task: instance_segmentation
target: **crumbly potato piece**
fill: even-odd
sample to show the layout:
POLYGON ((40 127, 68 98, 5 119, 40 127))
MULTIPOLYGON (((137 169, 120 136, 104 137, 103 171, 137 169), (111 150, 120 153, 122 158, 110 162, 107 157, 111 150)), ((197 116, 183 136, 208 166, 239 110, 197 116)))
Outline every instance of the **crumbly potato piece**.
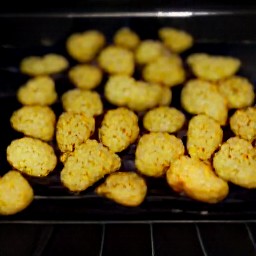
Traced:
POLYGON ((14 140, 7 148, 7 159, 10 164, 16 169, 22 172, 31 176, 39 177, 43 177, 48 175, 52 171, 53 171, 57 163, 57 159, 55 155, 54 151, 52 147, 46 143, 41 141, 42 140, 26 137, 14 140))
POLYGON ((19 172, 12 170, 8 172, 4 175, 4 176, 0 178, 0 214, 3 215, 10 215, 15 214, 23 210, 29 206, 33 199, 33 190, 29 183, 27 181, 19 172))
POLYGON ((209 117, 205 115, 197 115, 190 120, 188 128, 187 137, 187 147, 190 157, 205 160, 210 159, 215 150, 219 147, 222 142, 223 136, 223 132, 220 125, 216 121, 209 117))
POLYGON ((172 87, 180 84, 184 82, 186 75, 184 68, 177 62, 176 58, 168 57, 162 57, 160 58, 159 58, 155 61, 150 63, 144 67, 143 72, 143 78, 147 81, 149 82, 162 84, 168 87, 172 87))
POLYGON ((162 94, 159 104, 161 106, 169 106, 171 104, 172 98, 172 92, 170 88, 163 86, 162 87, 162 94))
POLYGON ((108 101, 113 104, 119 106, 125 106, 135 111, 141 111, 157 106, 161 101, 163 97, 162 95, 163 91, 162 86, 155 84, 151 84, 141 81, 135 81, 135 79, 127 76, 116 75, 110 77, 106 84, 105 89, 105 96, 108 101))
POLYGON ((52 140, 53 136, 54 136, 55 126, 56 119, 55 114, 49 107, 45 106, 24 106, 13 113, 10 120, 12 127, 16 130, 23 133, 24 135, 29 136, 43 140, 48 141, 52 140))
POLYGON ((254 107, 247 107, 249 108, 238 110, 236 111, 230 119, 230 127, 233 132, 238 136, 242 138, 251 142, 255 140, 256 138, 256 108, 254 107))
POLYGON ((166 47, 168 47, 171 51, 176 53, 180 53, 192 47, 193 43, 193 38, 191 35, 184 31, 168 27, 163 27, 165 28, 161 28, 158 33, 161 40, 162 40, 166 47))
POLYGON ((97 92, 83 90, 77 89, 73 89, 66 92, 62 95, 62 104, 65 111, 70 112, 83 112, 89 116, 95 116, 100 115, 103 111, 103 105, 100 96, 97 92))
POLYGON ((211 55, 196 53, 198 54, 194 54, 190 55, 187 61, 192 70, 195 75, 199 78, 211 81, 216 81, 227 78, 233 75, 237 72, 240 67, 241 63, 240 62, 237 58, 221 56, 211 56, 211 55))
POLYGON ((126 48, 130 50, 134 50, 139 44, 140 43, 140 39, 138 35, 133 31, 130 29, 126 27, 124 27, 120 29, 115 33, 113 41, 114 41, 115 45, 126 48))
POLYGON ((66 112, 61 114, 58 120, 56 128, 56 140, 59 148, 61 152, 67 152, 72 151, 79 145, 85 142, 93 133, 95 129, 95 121, 93 117, 89 116, 88 116, 84 113, 66 112))
POLYGON ((219 82, 219 90, 222 95, 226 98, 228 106, 228 108, 232 109, 235 108, 242 108, 250 106, 253 104, 255 98, 253 85, 250 83, 248 79, 242 77, 236 76, 235 76, 219 82))
POLYGON ((172 133, 177 131, 183 127, 185 120, 185 115, 180 111, 175 108, 162 106, 149 111, 146 113, 143 119, 143 124, 145 128, 149 131, 154 132, 165 132, 172 133))
POLYGON ((48 75, 61 72, 62 71, 66 69, 69 65, 68 61, 62 56, 57 54, 47 54, 41 57, 37 56, 32 56, 24 58, 21 62, 20 67, 21 72, 28 75, 33 76, 37 76, 48 75))
POLYGON ((177 192, 184 192, 188 196, 196 200, 208 203, 215 203, 219 202, 225 198, 228 194, 229 190, 228 183, 223 180, 216 175, 210 165, 203 162, 198 159, 187 157, 189 156, 183 156, 175 161, 171 166, 167 172, 167 181, 173 190, 177 192))
POLYGON ((226 101, 223 96, 219 93, 218 88, 216 85, 209 82, 197 79, 194 79, 187 82, 183 88, 181 94, 181 102, 184 109, 188 112, 192 114, 204 114, 212 118, 222 125, 225 125, 227 120, 228 114, 228 110, 226 101))
POLYGON ((86 189, 102 178, 106 175, 116 171, 121 167, 121 161, 119 157, 111 151, 95 140, 87 140, 86 142, 76 147, 73 153, 68 156, 64 164, 64 167, 61 172, 61 181, 65 187, 66 187, 71 191, 77 192, 82 191, 86 189))
POLYGON ((127 75, 129 76, 133 74, 134 70, 134 57, 132 52, 124 48, 123 48, 116 46, 108 46, 108 47, 102 50, 98 58, 99 64, 107 73, 112 74, 127 75))
POLYGON ((184 154, 184 147, 182 141, 174 136, 167 133, 157 133, 153 132, 142 136, 139 141, 136 151, 135 165, 139 172, 146 176, 159 177, 163 176, 172 163, 177 159, 184 154))
POLYGON ((135 52, 135 61, 139 64, 143 65, 154 61, 158 58, 164 55, 165 51, 165 50, 161 42, 152 40, 145 40, 140 43, 135 52))
POLYGON ((115 76, 110 76, 105 86, 104 93, 107 100, 114 105, 119 106, 127 106, 129 100, 132 96, 131 95, 131 88, 135 86, 136 82, 134 78, 128 76, 120 75, 113 75, 115 76))
POLYGON ((100 50, 105 44, 106 42, 104 34, 99 31, 95 30, 90 30, 80 33, 75 33, 70 36, 67 40, 66 45, 67 50, 71 57, 80 62, 88 62, 92 60, 93 60, 100 50))
POLYGON ((19 88, 17 93, 17 97, 18 101, 24 105, 50 105, 56 102, 58 96, 55 90, 55 84, 53 80, 50 77, 46 76, 42 76, 40 77, 36 77, 31 79, 27 81, 27 83, 19 88))
POLYGON ((135 85, 130 88, 131 92, 131 96, 128 101, 127 106, 131 109, 135 111, 144 111, 148 109, 158 106, 162 99, 162 88, 161 86, 157 84, 149 83, 142 81, 136 81, 135 85))
POLYGON ((100 128, 99 129, 99 137, 102 144, 106 146, 114 152, 120 152, 127 148, 131 144, 137 139, 139 133, 138 118, 136 114, 129 110, 125 108, 118 108, 113 110, 109 110, 105 115, 100 128))
POLYGON ((232 137, 225 142, 221 147, 221 148, 215 155, 213 159, 213 165, 217 174, 223 179, 231 182, 239 186, 244 187, 249 189, 256 188, 256 151, 251 144, 251 143, 243 139, 236 137, 232 137))
POLYGON ((72 67, 68 74, 71 81, 77 88, 90 90, 95 88, 101 83, 102 79, 102 72, 98 67, 90 65, 82 64, 72 67))
POLYGON ((144 201, 147 191, 147 186, 145 180, 137 174, 132 172, 115 172, 117 173, 110 174, 107 178, 104 183, 97 187, 96 192, 98 194, 114 201, 119 204, 131 207, 135 207, 139 205, 144 201))

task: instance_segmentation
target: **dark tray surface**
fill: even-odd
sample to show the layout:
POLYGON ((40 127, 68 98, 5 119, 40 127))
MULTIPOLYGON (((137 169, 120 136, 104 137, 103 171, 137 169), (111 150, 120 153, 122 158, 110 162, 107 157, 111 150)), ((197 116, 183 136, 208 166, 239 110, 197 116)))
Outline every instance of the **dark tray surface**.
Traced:
MULTIPOLYGON (((215 205, 211 205, 200 203, 173 192, 167 185, 165 179, 147 179, 149 186, 149 193, 144 203, 139 207, 132 209, 126 208, 115 204, 108 200, 101 198, 94 194, 94 186, 79 195, 74 195, 68 192, 60 183, 58 174, 61 169, 61 164, 59 164, 56 170, 47 177, 42 179, 32 178, 28 178, 35 191, 35 200, 30 207, 23 212, 11 217, 1 217, 2 220, 47 220, 51 219, 58 220, 78 220, 89 219, 94 220, 105 219, 150 219, 154 218, 167 219, 184 219, 188 218, 205 219, 225 219, 229 217, 241 219, 246 218, 254 219, 256 215, 256 190, 248 190, 232 185, 230 187, 230 195, 222 202, 215 205)), ((11 127, 9 121, 12 112, 20 107, 15 96, 17 88, 27 80, 27 76, 20 74, 18 70, 18 64, 22 58, 29 55, 42 54, 48 52, 57 52, 67 56, 62 42, 52 47, 38 47, 26 48, 22 50, 19 48, 0 48, 1 55, 0 66, 0 110, 1 129, 0 138, 0 153, 1 175, 11 168, 6 160, 6 148, 12 140, 21 136, 21 134, 14 132, 11 127)), ((198 43, 190 50, 183 55, 184 60, 191 52, 207 52, 213 54, 219 54, 235 56, 241 59, 242 63, 242 68, 239 74, 247 77, 256 85, 256 75, 254 66, 254 62, 256 57, 256 44, 252 43, 216 43, 198 43)), ((135 146, 133 145, 121 154, 124 169, 134 171, 134 152, 135 146)), ((67 79, 67 73, 54 76, 57 90, 60 95, 68 89, 74 88, 67 79)), ((174 94, 173 99, 172 106, 179 107, 179 98, 180 88, 178 87, 173 90, 174 94)), ((58 116, 62 112, 61 104, 58 103, 52 106, 58 116)), ((185 140, 184 133, 178 134, 185 140)), ((112 107, 105 102, 108 109, 112 107)), ((73 66, 75 61, 70 60, 73 66)), ((102 89, 98 88, 99 92, 102 93, 102 89)), ((231 136, 228 132, 226 136, 231 136)))

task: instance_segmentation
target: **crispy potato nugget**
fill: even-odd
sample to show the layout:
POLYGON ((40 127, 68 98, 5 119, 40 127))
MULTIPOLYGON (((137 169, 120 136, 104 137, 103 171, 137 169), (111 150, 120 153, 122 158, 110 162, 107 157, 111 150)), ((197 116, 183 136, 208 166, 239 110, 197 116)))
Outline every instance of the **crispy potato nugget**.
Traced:
POLYGON ((66 152, 73 151, 76 147, 77 146, 83 143, 93 134, 95 127, 95 121, 93 117, 89 116, 88 116, 84 113, 66 112, 61 114, 58 120, 56 130, 56 138, 58 146, 61 152, 66 152))
POLYGON ((161 106, 167 106, 171 104, 172 98, 172 92, 170 88, 163 86, 162 89, 162 94, 159 104, 161 106))
POLYGON ((152 132, 165 132, 172 133, 177 131, 183 127, 185 120, 185 115, 180 111, 175 108, 162 106, 149 111, 146 113, 143 119, 143 124, 146 129, 152 132))
POLYGON ((70 112, 83 112, 89 116, 95 116, 100 115, 103 111, 103 105, 100 96, 97 92, 83 90, 77 89, 73 89, 66 92, 62 95, 62 104, 65 111, 70 112))
POLYGON ((50 105, 54 103, 57 99, 58 96, 55 90, 55 86, 54 82, 50 77, 46 76, 43 76, 39 77, 33 78, 27 81, 27 83, 19 88, 17 94, 18 101, 24 105, 50 105))
POLYGON ((177 58, 167 57, 163 57, 159 58, 155 61, 150 63, 144 67, 143 72, 143 78, 147 81, 149 82, 162 84, 168 87, 172 87, 180 84, 185 81, 186 76, 185 71, 182 66, 176 59, 177 58))
POLYGON ((161 42, 157 41, 149 40, 145 40, 140 43, 135 52, 135 59, 137 63, 143 65, 154 61, 158 58, 164 55, 165 51, 165 50, 161 42))
POLYGON ((129 102, 131 97, 132 97, 131 88, 135 86, 136 82, 134 78, 128 76, 120 75, 113 75, 115 76, 110 76, 105 86, 104 93, 107 100, 114 105, 119 106, 127 106, 128 102, 129 102))
POLYGON ((198 54, 193 54, 189 56, 187 61, 193 72, 197 77, 203 79, 211 81, 216 81, 227 78, 233 75, 237 72, 241 65, 240 60, 237 59, 232 57, 218 56, 213 56, 205 54, 197 53, 198 54))
POLYGON ((166 47, 168 47, 171 51, 176 53, 180 53, 186 50, 192 46, 193 44, 193 39, 191 35, 184 31, 168 27, 163 27, 165 28, 161 28, 158 33, 161 40, 162 40, 166 47))
POLYGON ((135 160, 135 164, 139 172, 147 176, 157 177, 161 177, 165 174, 167 170, 174 161, 184 154, 184 147, 182 141, 174 136, 167 133, 151 133, 142 136, 139 141, 135 154, 136 156, 135 160))
POLYGON ((95 140, 87 140, 86 142, 76 147, 73 153, 68 156, 64 164, 64 167, 61 172, 61 180, 64 186, 68 188, 71 191, 77 192, 82 191, 86 189, 102 178, 106 175, 116 171, 121 167, 121 161, 119 157, 111 151, 95 140))
POLYGON ((139 133, 138 118, 136 114, 129 110, 125 108, 118 108, 113 110, 109 110, 105 115, 100 128, 99 129, 99 137, 102 144, 106 146, 114 152, 120 152, 127 148, 131 144, 137 139, 139 133))
POLYGON ((33 76, 37 76, 48 75, 61 72, 62 71, 66 69, 69 65, 68 61, 62 56, 57 54, 48 54, 41 57, 37 56, 32 56, 24 58, 21 62, 20 67, 21 72, 28 75, 33 76))
POLYGON ((0 214, 3 215, 10 215, 15 214, 23 210, 29 206, 33 199, 33 190, 29 183, 27 181, 19 172, 11 170, 2 177, 0 179, 0 214))
POLYGON ((222 142, 223 136, 223 132, 220 126, 216 121, 209 117, 205 115, 197 115, 190 120, 188 128, 187 139, 187 147, 189 154, 192 158, 196 158, 204 160, 210 159, 215 150, 219 147, 222 142))
POLYGON ((135 111, 144 111, 148 109, 152 108, 160 104, 160 103, 162 99, 162 95, 163 91, 161 86, 157 84, 149 83, 142 81, 136 81, 135 85, 130 89, 131 91, 131 96, 128 101, 127 106, 131 109, 135 111))
POLYGON ((132 172, 115 172, 117 173, 110 174, 107 178, 104 183, 97 187, 96 192, 98 194, 114 201, 119 204, 126 206, 135 207, 139 205, 144 201, 147 191, 147 186, 143 178, 137 174, 132 172))
POLYGON ((238 136, 242 138, 251 142, 255 140, 256 138, 256 108, 254 107, 250 107, 245 109, 237 110, 230 119, 230 127, 233 132, 238 136))
POLYGON ((52 171, 53 171, 57 163, 57 159, 55 155, 54 151, 52 147, 46 143, 38 139, 29 138, 28 136, 23 138, 14 140, 7 148, 7 159, 10 164, 16 169, 31 176, 39 177, 43 177, 48 175, 52 171))
POLYGON ((29 136, 43 140, 48 141, 52 140, 54 135, 56 118, 54 113, 49 107, 45 106, 24 106, 13 113, 10 120, 12 127, 16 130, 23 133, 24 135, 29 136))
POLYGON ((163 98, 163 90, 161 86, 157 84, 151 84, 141 81, 137 81, 133 78, 126 76, 116 75, 110 77, 106 84, 105 89, 105 96, 109 102, 115 105, 120 106, 125 106, 135 111, 142 111, 159 105, 163 98))
POLYGON ((219 82, 219 90, 222 95, 226 98, 228 106, 228 108, 232 109, 235 108, 242 108, 250 106, 253 104, 255 98, 253 85, 250 83, 248 79, 241 77, 235 76, 219 82))
POLYGON ((182 156, 181 158, 175 161, 171 166, 167 172, 167 181, 173 190, 177 192, 184 192, 188 196, 196 200, 208 203, 216 203, 222 200, 228 195, 229 189, 227 182, 218 177, 214 172, 211 165, 205 163, 197 159, 186 156, 182 156))
POLYGON ((108 46, 108 47, 102 50, 99 56, 98 60, 99 64, 107 73, 111 74, 128 75, 128 76, 133 74, 134 70, 134 57, 132 52, 124 48, 123 48, 116 46, 108 46))
POLYGON ((68 74, 71 81, 77 88, 90 90, 95 88, 101 83, 102 77, 102 72, 98 67, 90 65, 82 64, 84 65, 79 65, 75 66, 71 69, 70 70, 68 74))
POLYGON ((80 62, 88 62, 94 59, 97 54, 100 50, 105 44, 105 36, 100 31, 94 30, 89 30, 84 32, 72 34, 67 40, 66 45, 67 50, 71 57, 80 62))
POLYGON ((188 112, 192 114, 204 114, 212 118, 222 125, 225 125, 227 120, 228 114, 228 110, 227 106, 226 101, 223 96, 219 93, 218 88, 216 85, 209 82, 196 79, 187 82, 183 88, 181 94, 181 102, 184 109, 188 112))
POLYGON ((256 151, 251 144, 247 141, 243 139, 236 137, 232 137, 225 142, 221 147, 221 148, 215 155, 213 159, 213 165, 217 174, 222 178, 227 181, 229 181, 235 184, 249 189, 256 188, 256 151))
POLYGON ((139 37, 135 32, 130 29, 126 27, 120 29, 115 33, 114 37, 114 41, 115 45, 126 48, 132 50, 133 50, 138 46, 140 42, 140 38, 139 37))

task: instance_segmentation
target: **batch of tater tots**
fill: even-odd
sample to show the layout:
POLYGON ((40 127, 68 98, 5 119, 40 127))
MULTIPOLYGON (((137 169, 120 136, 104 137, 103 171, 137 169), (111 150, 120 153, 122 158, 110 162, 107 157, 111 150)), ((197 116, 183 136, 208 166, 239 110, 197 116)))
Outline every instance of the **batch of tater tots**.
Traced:
POLYGON ((185 61, 178 55, 193 46, 193 37, 186 32, 165 26, 158 31, 159 39, 141 40, 138 34, 128 28, 122 28, 116 31, 111 44, 107 44, 104 34, 99 31, 93 30, 73 34, 66 40, 66 51, 77 64, 71 67, 67 59, 60 55, 52 53, 41 56, 32 56, 24 58, 20 64, 20 71, 30 77, 26 83, 20 87, 17 93, 17 99, 24 106, 14 112, 10 119, 13 128, 25 136, 11 142, 7 149, 7 159, 13 169, 0 179, 0 189, 11 190, 8 195, 0 193, 0 214, 13 214, 26 208, 33 200, 33 190, 26 179, 27 175, 42 178, 54 171, 59 173, 61 182, 67 190, 77 193, 84 191, 96 183, 95 193, 122 205, 134 207, 140 205, 144 200, 147 194, 147 177, 165 179, 171 190, 196 200, 208 203, 216 203, 226 198, 229 192, 229 182, 248 189, 256 188, 256 151, 252 143, 256 138, 256 109, 254 105, 254 87, 247 78, 235 75, 241 64, 238 59, 230 56, 214 56, 203 53, 193 53, 185 61), (122 169, 120 153, 132 145, 136 145, 135 156, 136 172, 122 169), (53 73, 66 72, 74 88, 61 95, 57 95, 53 73), (175 85, 181 87, 180 101, 182 107, 178 109, 172 105, 172 89, 175 85), (50 106, 59 100, 62 102, 63 113, 57 117, 50 106), (104 99, 114 107, 106 109, 99 93, 95 89, 99 86, 104 87, 104 99), (187 125, 187 139, 185 143, 175 135, 187 125), (224 142, 223 136, 223 128, 229 127, 233 135, 224 142), (96 127, 95 117, 102 115, 102 122, 96 127), (62 170, 56 170, 57 161, 62 162, 62 170), (52 141, 56 142, 57 148, 52 148, 52 141), (231 109, 235 109, 233 116, 229 114, 231 109), (103 78, 107 73, 107 80, 103 83, 103 78), (188 78, 188 71, 194 75, 188 78))

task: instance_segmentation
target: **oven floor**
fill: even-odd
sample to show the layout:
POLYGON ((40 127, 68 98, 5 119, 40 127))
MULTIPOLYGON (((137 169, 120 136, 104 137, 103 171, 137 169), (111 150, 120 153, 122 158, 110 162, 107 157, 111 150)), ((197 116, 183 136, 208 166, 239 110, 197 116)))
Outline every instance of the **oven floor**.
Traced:
POLYGON ((73 255, 100 256, 131 256, 169 256, 173 255, 204 256, 226 255, 239 256, 251 256, 256 255, 255 245, 256 233, 256 223, 250 222, 210 222, 200 223, 194 222, 186 223, 156 222, 120 223, 102 222, 98 224, 6 224, 2 224, 0 228, 0 256, 9 256, 16 255, 23 256, 73 255))

